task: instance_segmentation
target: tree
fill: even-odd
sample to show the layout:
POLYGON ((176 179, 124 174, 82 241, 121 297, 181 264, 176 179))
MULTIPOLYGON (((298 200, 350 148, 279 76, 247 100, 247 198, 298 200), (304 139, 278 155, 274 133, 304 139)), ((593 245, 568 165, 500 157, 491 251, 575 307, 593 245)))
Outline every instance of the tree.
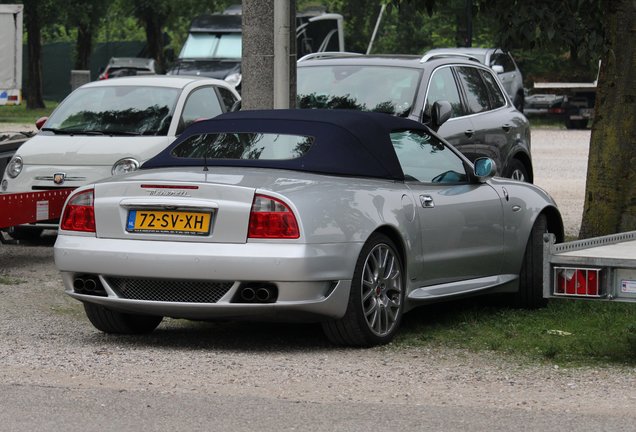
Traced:
POLYGON ((89 59, 92 52, 93 42, 99 26, 101 18, 105 15, 110 3, 102 0, 67 0, 64 4, 67 14, 67 18, 68 28, 76 28, 77 32, 76 39, 76 48, 75 69, 89 69, 89 59))
POLYGON ((143 26, 145 30, 147 43, 148 53, 150 57, 154 58, 160 71, 165 71, 166 67, 166 62, 164 50, 164 28, 168 19, 172 15, 175 8, 176 2, 169 0, 132 0, 133 10, 133 14, 143 26))
POLYGON ((636 68, 636 40, 634 36, 636 29, 636 4, 631 0, 603 0, 605 43, 598 85, 589 156, 586 189, 586 196, 580 237, 585 238, 636 229, 636 109, 636 88, 633 77, 633 72, 636 68))
POLYGON ((28 75, 27 86, 26 91, 27 109, 31 109, 44 108, 44 103, 42 89, 41 54, 41 30, 43 26, 54 21, 57 16, 57 9, 55 6, 55 0, 23 0, 24 8, 24 25, 27 35, 28 63, 27 69, 28 75))

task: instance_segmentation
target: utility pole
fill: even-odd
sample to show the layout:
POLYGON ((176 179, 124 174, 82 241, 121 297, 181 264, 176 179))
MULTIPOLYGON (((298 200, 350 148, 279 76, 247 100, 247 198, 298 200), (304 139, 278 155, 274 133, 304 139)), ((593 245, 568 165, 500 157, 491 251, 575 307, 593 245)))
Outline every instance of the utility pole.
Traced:
POLYGON ((243 78, 241 87, 242 97, 242 109, 295 108, 296 90, 296 69, 295 0, 243 0, 242 5, 242 74, 243 78))

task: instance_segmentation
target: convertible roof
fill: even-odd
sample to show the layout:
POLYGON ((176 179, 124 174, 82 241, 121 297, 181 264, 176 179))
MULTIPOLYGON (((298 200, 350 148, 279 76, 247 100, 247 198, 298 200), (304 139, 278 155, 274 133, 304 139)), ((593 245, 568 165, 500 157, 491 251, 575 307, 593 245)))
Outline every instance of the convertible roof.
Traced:
POLYGON ((204 166, 204 160, 172 157, 172 149, 188 138, 194 135, 229 132, 271 133, 310 136, 315 138, 310 150, 304 156, 294 159, 279 160, 207 159, 207 166, 226 166, 259 167, 297 170, 310 172, 403 180, 404 176, 390 139, 390 132, 398 130, 429 130, 418 122, 381 113, 365 112, 345 110, 260 110, 226 113, 212 119, 195 123, 186 129, 178 139, 156 156, 143 164, 142 169, 182 166, 204 166))

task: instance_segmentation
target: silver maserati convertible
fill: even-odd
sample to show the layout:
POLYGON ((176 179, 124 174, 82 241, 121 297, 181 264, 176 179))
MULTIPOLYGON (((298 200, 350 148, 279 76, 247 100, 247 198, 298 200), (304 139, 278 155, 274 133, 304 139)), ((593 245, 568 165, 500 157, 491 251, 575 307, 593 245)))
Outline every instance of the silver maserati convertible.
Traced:
MULTIPOLYGON (((144 333, 156 329, 164 316, 197 320, 240 319, 320 322, 328 339, 339 345, 370 346, 389 342, 395 335, 404 313, 422 304, 471 295, 504 292, 516 306, 534 308, 542 305, 542 237, 548 231, 563 239, 562 217, 548 193, 530 184, 492 176, 497 171, 492 160, 482 157, 473 164, 421 123, 384 114, 336 110, 271 110, 234 112, 193 124, 173 143, 135 172, 77 188, 66 202, 55 247, 55 262, 62 274, 67 294, 82 302, 88 318, 97 329, 110 333, 144 333)), ((438 114, 444 118, 446 109, 441 105, 438 114)))

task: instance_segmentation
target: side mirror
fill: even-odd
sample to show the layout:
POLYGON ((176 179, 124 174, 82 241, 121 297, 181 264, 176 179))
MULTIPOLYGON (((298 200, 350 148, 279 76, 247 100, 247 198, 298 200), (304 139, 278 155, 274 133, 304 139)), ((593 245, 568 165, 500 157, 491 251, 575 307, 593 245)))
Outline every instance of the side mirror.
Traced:
POLYGON ((504 72, 504 70, 503 66, 499 65, 492 65, 491 67, 494 72, 498 74, 500 74, 504 72))
POLYGON ((494 161, 489 158, 483 157, 475 160, 474 165, 474 174, 476 178, 479 182, 483 182, 494 176, 496 173, 496 165, 494 161))
POLYGON ((46 122, 47 120, 48 122, 48 117, 44 116, 45 117, 41 117, 36 120, 35 125, 38 130, 40 130, 46 122))
POLYGON ((431 123, 433 130, 437 131, 441 125, 451 118, 452 111, 452 107, 449 102, 444 100, 435 101, 431 109, 431 123))

